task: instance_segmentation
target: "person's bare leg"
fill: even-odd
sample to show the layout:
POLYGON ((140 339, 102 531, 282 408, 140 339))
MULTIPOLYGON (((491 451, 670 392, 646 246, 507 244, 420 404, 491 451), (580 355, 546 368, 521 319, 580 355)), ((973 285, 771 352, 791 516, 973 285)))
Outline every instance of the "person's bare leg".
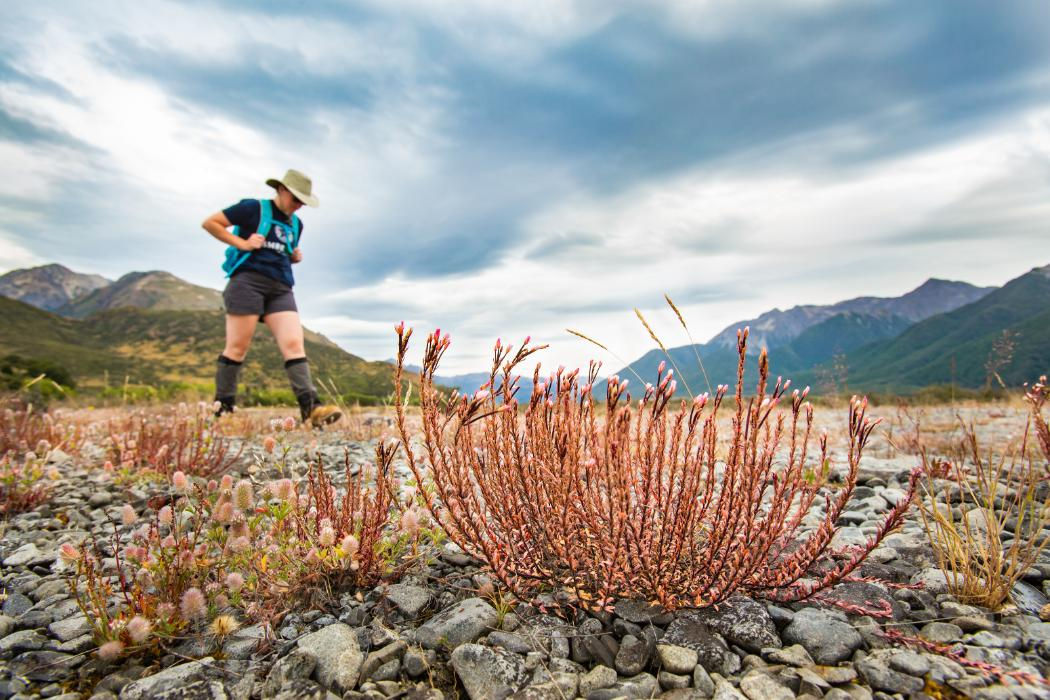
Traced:
POLYGON ((339 419, 341 414, 335 407, 323 406, 313 384, 306 356, 302 326, 297 311, 282 311, 266 315, 263 320, 270 329, 274 336, 285 363, 285 368, 301 411, 303 421, 308 419, 316 426, 327 424, 339 419))
POLYGON ((298 311, 282 311, 268 314, 263 318, 263 322, 268 326, 273 334, 283 358, 287 361, 306 357, 303 331, 298 311))
POLYGON ((217 360, 215 400, 218 402, 217 415, 232 411, 236 401, 237 383, 240 370, 249 348, 258 320, 257 315, 235 315, 227 314, 226 319, 226 340, 224 350, 217 360))

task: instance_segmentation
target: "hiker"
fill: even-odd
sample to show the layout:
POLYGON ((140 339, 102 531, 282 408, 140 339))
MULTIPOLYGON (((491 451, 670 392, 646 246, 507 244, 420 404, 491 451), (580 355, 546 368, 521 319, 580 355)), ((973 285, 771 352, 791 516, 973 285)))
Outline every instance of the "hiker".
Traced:
POLYGON ((226 316, 226 334, 225 347, 217 362, 216 381, 216 416, 234 411, 238 376, 260 318, 270 329, 285 361, 284 365, 301 412, 302 421, 318 427, 337 421, 342 413, 335 407, 322 404, 312 382, 304 344, 304 335, 292 289, 294 282, 291 265, 302 261, 303 255, 298 245, 303 225, 295 213, 305 204, 316 208, 320 202, 312 193, 312 180, 298 171, 289 169, 282 179, 271 178, 265 183, 276 190, 274 199, 245 199, 208 217, 201 226, 215 238, 229 246, 223 266, 229 281, 223 293, 226 316))

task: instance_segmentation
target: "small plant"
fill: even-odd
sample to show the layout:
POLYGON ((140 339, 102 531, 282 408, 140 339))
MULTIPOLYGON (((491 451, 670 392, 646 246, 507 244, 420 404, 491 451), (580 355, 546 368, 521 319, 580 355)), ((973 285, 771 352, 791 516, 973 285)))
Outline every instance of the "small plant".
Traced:
POLYGON ((41 457, 34 452, 28 452, 20 457, 11 452, 0 457, 0 518, 6 518, 15 514, 31 510, 48 499, 51 493, 50 481, 58 478, 59 474, 55 468, 46 466, 46 456, 50 449, 46 442, 41 442, 37 448, 45 456, 41 457))
POLYGON ((17 403, 0 411, 0 456, 9 452, 21 454, 33 449, 42 442, 46 442, 51 450, 57 448, 69 452, 78 450, 83 437, 79 427, 71 423, 64 422, 62 412, 43 412, 35 409, 33 404, 18 405, 17 403))
POLYGON ((224 473, 240 458, 241 450, 233 451, 229 440, 222 431, 221 423, 210 420, 211 413, 206 404, 189 405, 181 403, 171 411, 159 412, 135 411, 124 419, 110 423, 110 459, 126 471, 142 470, 168 478, 177 471, 196 476, 209 477, 224 473))
MULTIPOLYGON (((586 378, 560 368, 545 379, 533 372, 533 392, 519 413, 515 368, 540 348, 523 343, 518 349, 496 342, 489 383, 472 396, 442 397, 435 385, 434 374, 451 341, 437 331, 427 337, 420 377, 423 457, 417 456, 400 396, 396 404, 401 443, 416 481, 433 485, 421 491, 427 509, 453 542, 488 565, 495 577, 522 600, 542 590, 568 591, 571 603, 605 609, 618 599, 644 599, 670 608, 713 606, 738 591, 777 601, 797 600, 818 594, 851 574, 875 546, 900 523, 912 497, 919 472, 913 473, 907 497, 900 500, 864 546, 835 550, 830 547, 838 518, 853 495, 861 454, 876 423, 866 418, 866 401, 854 398, 849 410, 847 471, 842 487, 833 495, 822 488, 828 460, 826 436, 821 438, 816 472, 808 459, 813 413, 804 391, 788 394, 789 383, 778 379, 769 391, 767 357, 761 353, 756 395, 744 397, 743 378, 748 332, 738 333, 738 383, 735 396, 726 401, 728 386, 674 405, 675 381, 661 364, 655 385, 646 385, 637 406, 631 403, 626 381, 609 378, 601 419, 592 396, 599 367, 593 363, 586 378), (725 402, 732 413, 732 433, 721 448, 717 415, 725 402), (802 528, 802 521, 820 499, 825 511, 814 530, 802 528)), ((398 358, 394 382, 400 386, 411 331, 398 325, 398 358)))
POLYGON ((1043 375, 1030 389, 1026 386, 1025 400, 1029 403, 1031 420, 1037 441, 1047 462, 1046 467, 1050 471, 1050 428, 1042 414, 1043 407, 1047 399, 1046 390, 1047 377, 1043 375))
POLYGON ((1037 467, 1029 453, 1027 426, 1019 445, 1008 446, 998 455, 980 449, 974 426, 965 426, 962 448, 952 460, 930 457, 922 450, 925 477, 923 498, 919 500, 922 520, 940 567, 946 574, 948 587, 959 600, 997 610, 1008 601, 1013 586, 1037 560, 1050 541, 1050 535, 1041 534, 1048 521, 1050 498, 1043 484, 1043 470, 1037 467), (938 479, 949 479, 961 501, 954 509, 949 490, 937 483, 938 479), (1015 536, 1004 546, 1002 538, 1010 522, 1015 536))
POLYGON ((129 503, 122 508, 122 530, 115 524, 111 543, 62 547, 62 559, 77 569, 69 588, 93 626, 101 654, 121 654, 158 648, 173 638, 189 634, 212 635, 220 639, 232 632, 239 616, 273 625, 293 607, 326 598, 339 589, 371 585, 382 579, 398 577, 411 562, 408 552, 415 548, 419 530, 406 529, 395 507, 396 491, 391 474, 392 449, 382 444, 377 446, 375 469, 353 474, 346 459, 347 490, 340 495, 318 459, 305 480, 280 479, 261 488, 245 478, 236 482, 228 475, 204 484, 179 471, 172 474, 170 495, 155 502, 155 509, 143 519, 129 503), (108 556, 113 558, 115 571, 103 571, 98 563, 108 556))

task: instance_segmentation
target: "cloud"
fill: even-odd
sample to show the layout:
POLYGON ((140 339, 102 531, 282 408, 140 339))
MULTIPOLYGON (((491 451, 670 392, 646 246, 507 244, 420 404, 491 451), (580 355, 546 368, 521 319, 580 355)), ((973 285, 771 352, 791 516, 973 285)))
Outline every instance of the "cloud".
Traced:
POLYGON ((0 45, 0 176, 8 183, 0 200, 2 264, 53 261, 114 277, 133 269, 166 268, 196 283, 219 286, 221 248, 198 228, 204 216, 243 197, 268 195, 263 179, 295 166, 312 175, 323 206, 305 213, 304 264, 297 269, 299 302, 310 323, 366 358, 390 357, 386 327, 402 318, 452 329, 457 339, 450 370, 487 365, 488 345, 496 335, 549 337, 567 365, 591 351, 563 332, 566 325, 588 330, 629 355, 649 348, 629 310, 636 306, 663 323, 662 293, 670 292, 702 336, 774 306, 828 302, 859 294, 899 294, 932 274, 998 284, 1018 264, 987 232, 1010 236, 1012 250, 1037 249, 1046 215, 1050 6, 938 0, 917 4, 891 0, 734 0, 649 2, 436 0, 286 3, 152 0, 127 5, 23 3, 6 14, 0 45))

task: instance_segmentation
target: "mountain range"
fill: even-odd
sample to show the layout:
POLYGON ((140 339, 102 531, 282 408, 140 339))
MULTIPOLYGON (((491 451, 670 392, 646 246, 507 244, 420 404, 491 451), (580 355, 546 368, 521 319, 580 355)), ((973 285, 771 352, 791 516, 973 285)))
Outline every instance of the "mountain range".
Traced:
MULTIPOLYGON (((214 378, 214 361, 224 345, 225 322, 220 292, 195 285, 162 271, 128 273, 113 283, 98 276, 81 275, 56 264, 13 272, 0 276, 0 318, 0 355, 46 361, 72 375, 79 388, 91 391, 124 383, 153 386, 180 385, 208 388, 214 378)), ((367 361, 344 350, 319 333, 304 328, 307 350, 315 378, 332 387, 344 400, 374 403, 386 400, 393 388, 388 364, 367 361)), ((266 328, 261 325, 241 374, 244 385, 270 391, 287 389, 282 359, 266 328)))
MULTIPOLYGON (((992 382, 1015 386, 1034 379, 1050 369, 1050 266, 1034 269, 1000 287, 977 287, 964 282, 933 279, 898 297, 858 297, 828 305, 803 305, 767 311, 755 318, 734 323, 703 344, 670 347, 668 351, 682 393, 699 393, 718 384, 736 382, 736 329, 750 326, 750 369, 762 346, 769 350, 771 372, 825 392, 860 391, 912 392, 924 386, 950 383, 977 389, 992 382)), ((108 381, 209 384, 212 377, 212 360, 222 346, 224 332, 221 293, 189 283, 163 271, 132 272, 113 282, 99 276, 79 274, 57 264, 0 275, 0 306, 5 322, 0 328, 0 355, 18 355, 53 363, 71 373, 82 387, 97 387, 108 381)), ((387 400, 391 392, 389 363, 368 361, 347 352, 320 334, 307 330, 307 348, 316 376, 331 382, 345 399, 372 402, 387 400)), ((280 357, 272 343, 259 339, 252 348, 243 376, 246 383, 272 389, 285 387, 280 357)), ((653 382, 665 352, 654 348, 617 373, 653 382)), ((468 394, 489 378, 485 372, 437 377, 439 382, 468 394)), ((527 377, 522 378, 522 396, 528 395, 527 377)))
MULTIPOLYGON (((785 311, 774 309, 753 319, 732 324, 706 343, 668 348, 668 354, 677 369, 680 392, 698 394, 718 384, 736 384, 736 329, 750 326, 748 372, 753 378, 759 348, 768 349, 771 375, 792 378, 796 385, 810 384, 826 393, 846 391, 911 393, 927 385, 950 384, 976 389, 993 381, 1016 387, 1050 370, 1050 266, 1034 269, 1001 287, 976 287, 963 282, 932 279, 898 298, 859 297, 827 306, 797 306, 785 311)), ((656 348, 618 371, 619 376, 654 381, 659 363, 668 357, 656 348)))

